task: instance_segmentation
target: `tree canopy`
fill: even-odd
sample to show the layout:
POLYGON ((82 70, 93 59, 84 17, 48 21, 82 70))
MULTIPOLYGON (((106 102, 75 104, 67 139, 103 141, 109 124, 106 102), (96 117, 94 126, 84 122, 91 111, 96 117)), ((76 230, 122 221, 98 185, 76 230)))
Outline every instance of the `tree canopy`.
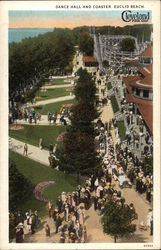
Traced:
POLYGON ((89 73, 88 73, 86 69, 81 69, 83 70, 79 70, 78 75, 79 73, 79 78, 74 90, 76 98, 79 102, 81 100, 90 103, 94 103, 96 99, 96 86, 94 80, 92 79, 92 75, 89 73))
POLYGON ((151 34, 152 30, 152 24, 137 24, 135 25, 127 25, 123 27, 116 26, 118 27, 110 26, 106 26, 96 27, 95 31, 96 33, 112 35, 129 35, 133 36, 137 38, 138 42, 146 41, 150 41, 151 34))
POLYGON ((78 183, 80 175, 89 174, 93 173, 99 164, 100 160, 96 151, 95 144, 95 140, 94 125, 93 121, 99 116, 95 103, 95 99, 96 89, 94 81, 92 80, 92 76, 85 70, 80 70, 79 74, 79 78, 76 86, 74 90, 77 102, 71 109, 71 126, 68 127, 65 135, 63 139, 63 143, 62 147, 58 148, 56 154, 59 159, 59 163, 60 169, 70 173, 76 173, 78 177, 78 183))
POLYGON ((79 132, 79 131, 75 132, 71 131, 73 132, 67 132, 64 137, 63 140, 63 146, 64 144, 63 150, 62 150, 57 154, 60 160, 60 170, 64 170, 68 173, 77 173, 77 175, 82 174, 89 174, 93 173, 94 170, 98 162, 97 163, 97 159, 95 156, 95 144, 93 138, 93 136, 88 134, 88 133, 83 132, 79 132))
POLYGON ((84 54, 88 56, 92 56, 93 54, 94 44, 94 40, 91 34, 88 33, 90 32, 82 31, 84 32, 80 32, 79 37, 78 44, 80 51, 84 53, 84 54))
POLYGON ((10 90, 19 88, 21 84, 22 85, 26 85, 27 83, 31 83, 39 79, 43 76, 51 74, 64 74, 71 69, 71 63, 73 58, 74 52, 74 46, 72 37, 70 35, 70 31, 62 29, 57 29, 52 32, 49 32, 43 35, 39 35, 38 37, 31 38, 27 38, 23 39, 21 43, 11 43, 9 46, 9 82, 10 90))
POLYGON ((128 206, 127 204, 121 205, 111 199, 109 199, 105 205, 104 213, 102 218, 103 230, 106 234, 108 234, 114 237, 114 241, 116 242, 116 240, 119 236, 120 237, 126 236, 135 232, 136 230, 136 225, 132 223, 136 218, 137 220, 137 215, 133 206, 128 206))
POLYGON ((120 45, 121 47, 121 51, 135 52, 134 51, 136 47, 135 42, 135 40, 130 38, 127 38, 123 39, 120 45))
POLYGON ((10 160, 9 161, 9 210, 11 211, 15 211, 17 207, 17 204, 22 203, 28 196, 32 194, 33 188, 31 182, 18 171, 14 162, 10 160))

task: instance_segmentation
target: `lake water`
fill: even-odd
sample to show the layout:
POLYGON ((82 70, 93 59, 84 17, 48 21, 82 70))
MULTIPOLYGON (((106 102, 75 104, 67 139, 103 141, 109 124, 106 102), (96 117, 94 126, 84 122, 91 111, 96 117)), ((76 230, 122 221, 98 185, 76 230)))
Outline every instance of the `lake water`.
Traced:
POLYGON ((52 32, 53 30, 53 28, 9 28, 8 31, 9 32, 8 37, 9 43, 14 42, 21 42, 22 40, 23 39, 29 37, 34 37, 40 35, 38 34, 43 34, 48 32, 52 32))

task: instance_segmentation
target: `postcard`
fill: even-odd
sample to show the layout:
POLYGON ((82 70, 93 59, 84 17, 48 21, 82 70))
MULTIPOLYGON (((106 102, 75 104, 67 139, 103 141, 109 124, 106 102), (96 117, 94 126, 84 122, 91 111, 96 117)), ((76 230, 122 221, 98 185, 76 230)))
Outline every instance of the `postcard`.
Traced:
POLYGON ((1 1, 0 5, 1 97, 0 122, 1 146, 0 150, 1 172, 0 190, 1 194, 0 216, 1 218, 0 249, 160 249, 160 103, 160 1, 119 1, 1 1))

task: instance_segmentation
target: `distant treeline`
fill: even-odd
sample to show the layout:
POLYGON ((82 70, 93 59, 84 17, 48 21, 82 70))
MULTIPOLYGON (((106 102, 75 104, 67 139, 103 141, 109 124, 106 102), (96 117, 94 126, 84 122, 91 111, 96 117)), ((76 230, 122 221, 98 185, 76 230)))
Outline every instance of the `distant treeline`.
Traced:
POLYGON ((131 35, 137 38, 138 40, 138 42, 150 41, 151 34, 152 30, 152 25, 150 24, 138 24, 140 25, 135 25, 131 26, 129 25, 122 27, 107 26, 97 27, 95 28, 95 32, 98 33, 102 34, 117 35, 131 35))
POLYGON ((139 43, 140 42, 150 41, 151 35, 152 30, 153 32, 153 28, 152 24, 137 24, 135 25, 129 25, 122 27, 116 26, 102 26, 98 27, 91 26, 93 27, 86 26, 78 27, 73 29, 74 37, 77 39, 79 37, 78 34, 83 31, 93 33, 95 32, 96 34, 101 33, 99 34, 114 35, 131 35, 137 38, 139 43))
POLYGON ((18 87, 24 87, 30 83, 36 83, 43 77, 47 77, 51 74, 65 74, 72 70, 72 61, 74 53, 74 45, 72 37, 72 33, 70 30, 62 29, 56 29, 52 32, 48 32, 48 33, 31 38, 24 38, 21 42, 17 43, 14 42, 9 44, 9 86, 10 90, 14 90, 18 87))
MULTIPOLYGON (((37 83, 43 77, 47 77, 52 74, 67 74, 72 72, 72 62, 74 54, 75 49, 74 45, 78 45, 80 49, 84 54, 89 55, 93 55, 93 38, 91 35, 94 31, 94 27, 83 26, 72 29, 67 29, 56 28, 51 32, 45 33, 33 38, 24 38, 21 42, 17 43, 13 42, 9 44, 9 86, 10 90, 13 90, 24 87, 30 83, 37 83)), ((150 39, 152 29, 152 25, 135 25, 133 26, 117 27, 111 26, 95 27, 95 32, 97 33, 115 35, 120 35, 124 34, 128 35, 132 35, 138 38, 138 41, 149 41, 150 39)))

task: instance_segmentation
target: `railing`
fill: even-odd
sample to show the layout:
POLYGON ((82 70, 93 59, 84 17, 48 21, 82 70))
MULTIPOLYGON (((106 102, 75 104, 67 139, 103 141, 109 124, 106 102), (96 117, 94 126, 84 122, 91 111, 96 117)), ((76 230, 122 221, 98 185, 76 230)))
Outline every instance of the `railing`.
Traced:
POLYGON ((95 46, 96 44, 95 48, 96 56, 98 60, 100 69, 102 70, 103 68, 102 62, 102 58, 100 49, 100 45, 98 35, 95 34, 94 36, 95 46))

